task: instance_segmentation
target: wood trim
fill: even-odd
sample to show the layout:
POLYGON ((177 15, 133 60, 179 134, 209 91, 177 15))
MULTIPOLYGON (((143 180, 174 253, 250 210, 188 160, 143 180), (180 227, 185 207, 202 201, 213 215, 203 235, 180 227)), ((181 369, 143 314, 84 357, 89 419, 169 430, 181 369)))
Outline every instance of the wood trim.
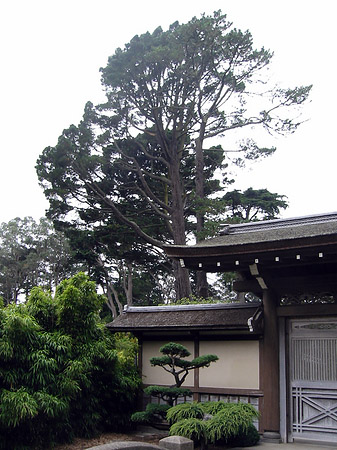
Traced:
POLYGON ((166 254, 172 258, 183 258, 190 262, 187 258, 194 258, 213 257, 232 257, 237 255, 269 253, 276 251, 279 252, 284 252, 301 249, 300 250, 322 248, 331 247, 333 252, 335 252, 337 243, 336 234, 327 234, 325 235, 312 236, 293 238, 295 239, 287 238, 280 240, 276 240, 253 242, 247 242, 243 244, 238 242, 227 245, 221 243, 214 245, 210 239, 210 245, 196 246, 167 246, 165 249, 166 254))
POLYGON ((316 315, 337 315, 337 304, 331 304, 326 303, 326 304, 301 305, 297 305, 283 306, 277 307, 277 317, 296 317, 316 315))
MULTIPOLYGON (((263 397, 263 391, 260 390, 248 389, 222 388, 200 387, 198 388, 190 386, 184 386, 184 388, 190 389, 193 393, 204 394, 213 394, 237 396, 263 397)), ((144 383, 144 387, 151 386, 144 383)))
POLYGON ((264 429, 264 397, 262 396, 261 395, 258 399, 258 408, 260 413, 259 420, 259 430, 257 430, 261 433, 263 433, 264 429))
POLYGON ((200 388, 195 388, 192 390, 200 394, 204 393, 211 394, 230 395, 235 396, 243 396, 262 397, 264 393, 260 390, 247 389, 225 388, 198 387, 200 388))
MULTIPOLYGON (((260 339, 259 350, 259 387, 262 393, 264 392, 264 376, 265 372, 264 367, 264 339, 260 339)), ((259 423, 259 431, 263 433, 264 427, 264 399, 263 394, 259 399, 259 410, 260 414, 259 423)))

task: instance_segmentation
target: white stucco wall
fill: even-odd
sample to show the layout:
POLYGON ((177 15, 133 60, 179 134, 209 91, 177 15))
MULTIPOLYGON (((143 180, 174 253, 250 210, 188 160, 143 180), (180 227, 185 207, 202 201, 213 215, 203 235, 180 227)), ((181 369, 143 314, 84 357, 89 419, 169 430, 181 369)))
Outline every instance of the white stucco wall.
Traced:
POLYGON ((200 387, 250 389, 259 389, 259 341, 206 341, 200 343, 200 355, 209 354, 216 354, 219 358, 218 362, 213 363, 207 368, 200 369, 199 380, 200 387))

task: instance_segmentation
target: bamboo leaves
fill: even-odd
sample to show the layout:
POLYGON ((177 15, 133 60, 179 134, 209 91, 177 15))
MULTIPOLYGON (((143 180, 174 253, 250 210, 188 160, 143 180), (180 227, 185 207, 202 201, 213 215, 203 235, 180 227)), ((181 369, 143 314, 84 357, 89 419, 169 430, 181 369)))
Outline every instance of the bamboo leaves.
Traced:
POLYGON ((99 318, 98 314, 102 299, 96 292, 95 285, 82 273, 61 283, 54 297, 49 293, 37 288, 33 290, 26 305, 10 305, 0 309, 0 449, 28 447, 33 448, 44 443, 48 448, 52 441, 68 439, 75 434, 91 434, 105 426, 116 427, 127 426, 140 380, 135 368, 129 361, 134 359, 137 346, 124 337, 117 351, 117 339, 108 335, 99 318), (114 408, 119 414, 113 414, 114 408))

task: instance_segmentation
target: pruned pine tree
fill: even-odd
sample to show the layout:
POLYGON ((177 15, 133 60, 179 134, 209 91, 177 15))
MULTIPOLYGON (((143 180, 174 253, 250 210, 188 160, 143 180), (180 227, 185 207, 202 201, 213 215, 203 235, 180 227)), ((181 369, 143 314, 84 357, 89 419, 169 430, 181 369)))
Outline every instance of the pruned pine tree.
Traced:
POLYGON ((144 411, 134 413, 130 418, 135 422, 146 423, 150 423, 158 418, 165 419, 168 409, 173 406, 178 398, 192 396, 191 390, 181 387, 185 381, 187 376, 193 369, 209 367, 212 362, 216 362, 219 358, 215 355, 211 354, 203 355, 190 360, 185 359, 192 355, 187 348, 180 343, 169 342, 161 347, 159 350, 163 355, 150 358, 151 365, 161 367, 173 376, 174 382, 170 387, 164 386, 149 386, 144 389, 145 394, 149 396, 155 397, 166 402, 166 405, 160 404, 158 405, 149 403, 144 411))

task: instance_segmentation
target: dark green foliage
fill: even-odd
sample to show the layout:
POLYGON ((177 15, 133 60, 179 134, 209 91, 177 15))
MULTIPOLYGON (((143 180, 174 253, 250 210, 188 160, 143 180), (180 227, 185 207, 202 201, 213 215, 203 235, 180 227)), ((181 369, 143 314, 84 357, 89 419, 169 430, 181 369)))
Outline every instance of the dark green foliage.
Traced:
POLYGON ((170 407, 168 404, 160 404, 150 403, 146 406, 146 410, 132 414, 131 419, 134 422, 146 424, 147 423, 152 423, 164 420, 167 412, 170 407))
POLYGON ((254 425, 250 424, 246 430, 239 429, 239 432, 234 436, 228 439, 228 444, 232 447, 248 447, 252 446, 257 445, 260 439, 260 436, 257 430, 254 425))
POLYGON ((47 292, 40 287, 34 287, 31 291, 26 304, 28 312, 45 331, 53 331, 56 324, 56 303, 53 299, 51 293, 47 292))
POLYGON ((159 349, 159 351, 165 355, 173 356, 181 358, 190 356, 191 353, 182 345, 177 343, 169 342, 171 343, 166 344, 159 349))
POLYGON ((187 389, 175 387, 155 386, 149 386, 144 389, 145 394, 149 396, 153 396, 158 398, 164 401, 169 405, 173 405, 179 397, 188 397, 192 395, 191 390, 187 389))
POLYGON ((226 403, 221 401, 219 402, 195 403, 188 403, 180 404, 169 409, 167 413, 167 418, 171 424, 170 431, 170 435, 180 435, 191 439, 197 442, 222 444, 234 446, 244 446, 255 445, 259 440, 259 435, 253 424, 253 420, 259 415, 252 405, 244 403, 226 403), (207 420, 204 419, 208 414, 207 420))
POLYGON ((228 191, 223 197, 224 207, 228 212, 233 221, 244 222, 259 220, 265 220, 276 219, 280 213, 280 209, 286 209, 288 205, 285 199, 285 196, 270 192, 266 189, 260 189, 256 190, 249 188, 242 193, 240 190, 228 191))
POLYGON ((33 289, 26 305, 10 305, 0 310, 0 448, 5 449, 26 447, 33 448, 40 446, 48 447, 54 443, 70 440, 75 436, 89 436, 104 430, 121 430, 129 426, 140 381, 134 365, 134 360, 137 344, 126 336, 112 336, 101 323, 98 314, 102 299, 95 291, 95 287, 85 274, 81 273, 61 283, 58 288, 54 297, 39 288, 33 289))

